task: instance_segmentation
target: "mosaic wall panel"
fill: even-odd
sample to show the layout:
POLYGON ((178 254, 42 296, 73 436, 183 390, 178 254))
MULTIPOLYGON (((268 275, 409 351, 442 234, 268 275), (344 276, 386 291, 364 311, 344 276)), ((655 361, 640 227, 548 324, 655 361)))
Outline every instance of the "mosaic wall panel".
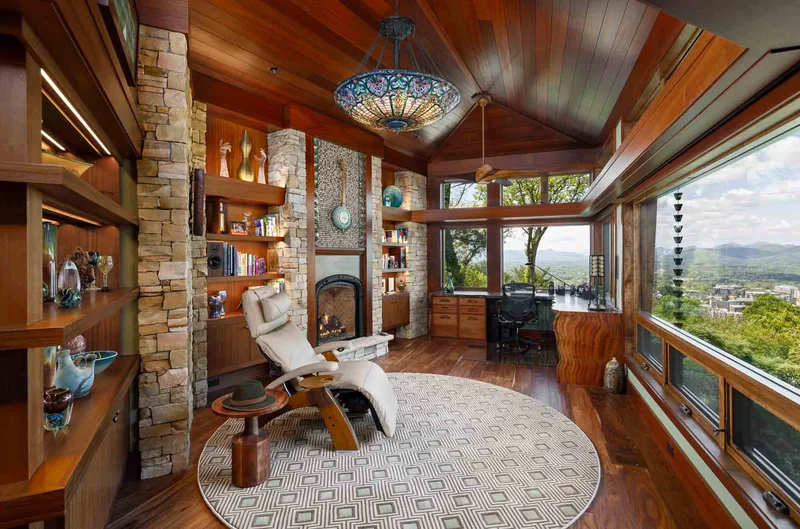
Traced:
POLYGON ((364 156, 360 153, 315 137, 314 142, 315 213, 315 230, 316 246, 320 248, 362 248, 365 244, 365 195, 364 172, 364 156), (345 195, 345 204, 351 215, 352 221, 350 227, 345 232, 335 227, 331 217, 334 209, 342 203, 342 177, 339 160, 344 160, 346 176, 345 195))

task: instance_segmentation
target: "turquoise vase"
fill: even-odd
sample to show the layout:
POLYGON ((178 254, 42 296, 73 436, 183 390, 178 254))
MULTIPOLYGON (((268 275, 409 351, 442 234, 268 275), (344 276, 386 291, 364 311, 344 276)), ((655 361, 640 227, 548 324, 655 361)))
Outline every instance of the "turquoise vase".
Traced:
POLYGON ((400 188, 391 185, 384 188, 382 195, 384 205, 397 208, 401 206, 403 202, 403 193, 400 188))

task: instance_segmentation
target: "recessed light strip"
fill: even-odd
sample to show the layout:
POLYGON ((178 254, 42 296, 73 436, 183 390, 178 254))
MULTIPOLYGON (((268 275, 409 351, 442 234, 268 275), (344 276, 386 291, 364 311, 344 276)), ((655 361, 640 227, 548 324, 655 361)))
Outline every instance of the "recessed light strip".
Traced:
POLYGON ((46 72, 41 68, 41 74, 50 86, 73 113, 102 149, 106 155, 112 155, 106 147, 88 124, 76 109, 56 85, 46 72))
POLYGON ((58 215, 76 220, 99 227, 103 225, 98 222, 66 211, 46 204, 42 204, 42 209, 58 215))
POLYGON ((66 149, 53 138, 43 130, 42 129, 41 133, 44 138, 50 143, 52 144, 60 150, 62 151, 66 151, 66 149))

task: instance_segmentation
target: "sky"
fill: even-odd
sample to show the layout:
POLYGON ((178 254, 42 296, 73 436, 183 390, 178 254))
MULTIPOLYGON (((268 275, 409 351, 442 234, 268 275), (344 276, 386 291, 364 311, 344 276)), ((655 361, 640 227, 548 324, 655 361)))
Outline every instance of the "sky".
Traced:
MULTIPOLYGON (((744 245, 760 242, 794 245, 800 244, 800 130, 682 188, 683 200, 684 246, 712 247, 728 243, 744 245)), ((658 210, 657 246, 666 247, 671 246, 674 198, 671 193, 659 199, 658 210)))

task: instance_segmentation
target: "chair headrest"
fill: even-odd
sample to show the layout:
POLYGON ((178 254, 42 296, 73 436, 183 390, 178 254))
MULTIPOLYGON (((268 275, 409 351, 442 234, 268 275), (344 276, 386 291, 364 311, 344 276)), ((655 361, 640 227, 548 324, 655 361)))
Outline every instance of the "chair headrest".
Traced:
POLYGON ((254 289, 246 291, 258 299, 264 321, 268 323, 274 322, 282 318, 291 309, 291 298, 287 292, 278 292, 273 286, 266 286, 254 289))

